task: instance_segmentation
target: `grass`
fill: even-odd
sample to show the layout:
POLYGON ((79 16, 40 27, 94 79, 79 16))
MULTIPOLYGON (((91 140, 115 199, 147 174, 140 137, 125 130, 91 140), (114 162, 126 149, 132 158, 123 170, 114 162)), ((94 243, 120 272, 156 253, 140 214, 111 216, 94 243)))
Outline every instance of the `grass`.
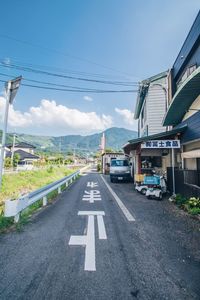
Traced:
POLYGON ((2 188, 0 196, 0 204, 2 204, 6 199, 10 199, 17 198, 22 194, 35 190, 51 183, 73 173, 75 170, 68 169, 67 170, 65 166, 58 167, 60 166, 54 166, 54 167, 42 170, 32 171, 25 171, 14 174, 7 174, 3 175, 2 188))
MULTIPOLYGON (((14 224, 14 218, 7 218, 3 217, 2 212, 3 204, 6 199, 10 199, 19 198, 20 194, 27 193, 42 187, 62 178, 69 175, 76 170, 68 169, 64 166, 55 166, 49 168, 45 170, 31 171, 26 171, 15 174, 7 174, 3 176, 3 180, 2 191, 0 195, 0 232, 4 232, 8 228, 14 224)), ((42 207, 42 200, 40 200, 30 206, 21 213, 20 220, 18 224, 16 224, 16 228, 20 230, 22 226, 27 222, 30 215, 39 208, 42 207)), ((57 191, 53 191, 47 196, 48 202, 52 202, 52 201, 57 195, 57 191)), ((65 189, 64 184, 61 188, 61 191, 65 189)))
POLYGON ((198 198, 193 197, 187 198, 181 195, 182 194, 177 194, 174 199, 173 201, 179 208, 183 209, 189 213, 189 214, 194 215, 200 215, 200 199, 198 198))

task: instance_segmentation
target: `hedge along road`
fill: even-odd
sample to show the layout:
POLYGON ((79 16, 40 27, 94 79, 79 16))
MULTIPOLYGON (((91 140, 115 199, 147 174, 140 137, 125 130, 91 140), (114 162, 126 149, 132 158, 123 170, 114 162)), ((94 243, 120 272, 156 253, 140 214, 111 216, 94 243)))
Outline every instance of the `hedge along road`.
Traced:
POLYGON ((200 276, 199 251, 200 247, 199 234, 199 223, 185 215, 167 201, 149 201, 144 197, 134 192, 132 184, 110 184, 109 179, 94 172, 89 172, 59 196, 57 201, 43 210, 28 224, 24 228, 22 232, 14 232, 0 236, 0 299, 146 299, 199 299, 200 292, 199 281, 200 276))

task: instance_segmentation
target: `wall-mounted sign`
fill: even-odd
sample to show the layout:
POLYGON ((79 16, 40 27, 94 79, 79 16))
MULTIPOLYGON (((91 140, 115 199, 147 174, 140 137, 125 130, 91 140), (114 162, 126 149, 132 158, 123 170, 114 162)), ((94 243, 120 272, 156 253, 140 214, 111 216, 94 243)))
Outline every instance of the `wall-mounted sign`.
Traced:
POLYGON ((145 142, 144 141, 141 145, 141 148, 155 148, 153 149, 157 148, 161 149, 162 148, 180 148, 180 140, 150 140, 145 142))

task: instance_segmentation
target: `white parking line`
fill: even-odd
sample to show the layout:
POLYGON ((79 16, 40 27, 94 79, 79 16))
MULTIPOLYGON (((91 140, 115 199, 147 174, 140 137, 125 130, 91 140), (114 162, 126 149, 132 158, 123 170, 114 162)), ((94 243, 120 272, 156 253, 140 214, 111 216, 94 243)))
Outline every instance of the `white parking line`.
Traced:
POLYGON ((103 217, 102 215, 98 215, 97 217, 98 231, 99 235, 99 239, 107 239, 106 231, 104 222, 103 217))
POLYGON ((135 219, 123 203, 117 195, 110 186, 105 180, 101 174, 101 177, 103 181, 112 195, 116 201, 118 205, 122 211, 129 222, 135 221, 135 219))

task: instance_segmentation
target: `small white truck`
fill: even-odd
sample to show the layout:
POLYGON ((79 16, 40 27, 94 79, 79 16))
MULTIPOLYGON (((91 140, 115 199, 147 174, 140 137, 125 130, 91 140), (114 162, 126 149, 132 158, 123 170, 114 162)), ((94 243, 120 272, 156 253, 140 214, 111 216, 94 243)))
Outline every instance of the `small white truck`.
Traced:
POLYGON ((110 165, 110 180, 111 182, 120 181, 130 181, 131 179, 131 164, 130 164, 128 159, 126 158, 122 158, 118 159, 112 159, 110 165))

